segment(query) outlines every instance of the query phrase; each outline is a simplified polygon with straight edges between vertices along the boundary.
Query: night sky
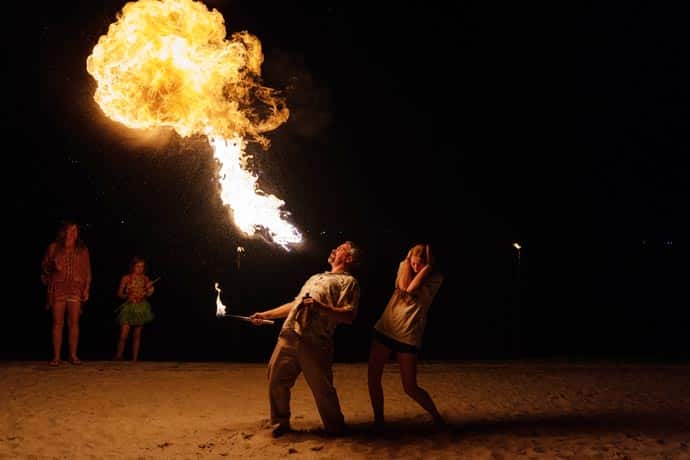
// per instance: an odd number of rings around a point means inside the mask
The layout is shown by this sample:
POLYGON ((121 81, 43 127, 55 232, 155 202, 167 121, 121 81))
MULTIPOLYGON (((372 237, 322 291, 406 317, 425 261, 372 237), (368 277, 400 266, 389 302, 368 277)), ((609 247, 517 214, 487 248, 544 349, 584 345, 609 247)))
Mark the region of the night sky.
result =
POLYGON ((656 359, 690 358, 686 332, 690 316, 688 245, 690 230, 690 31, 686 25, 690 8, 630 1, 577 9, 516 2, 459 2, 451 9, 442 2, 387 6, 369 2, 274 2, 206 1, 224 15, 228 33, 246 30, 260 38, 265 56, 261 74, 266 85, 283 91, 291 114, 288 122, 269 134, 269 150, 250 144, 262 188, 284 200, 290 219, 305 236, 305 243, 289 252, 263 240, 246 238, 235 228, 218 194, 211 149, 202 137, 160 136, 147 140, 105 117, 92 98, 96 84, 86 70, 86 59, 125 1, 27 3, 10 26, 6 63, 5 168, 10 284, 0 356, 9 359, 48 359, 50 355, 50 318, 43 308, 44 291, 39 279, 40 259, 62 218, 77 219, 91 251, 94 278, 91 297, 82 316, 81 358, 109 359, 115 351, 118 326, 115 321, 116 286, 133 254, 149 260, 151 277, 162 276, 151 302, 158 318, 143 330, 142 360, 268 361, 280 325, 260 328, 215 316, 215 281, 219 282, 230 313, 245 314, 274 307, 292 299, 307 276, 326 269, 329 250, 347 238, 362 245, 365 259, 358 274, 363 294, 357 321, 336 332, 336 360, 366 361, 371 327, 389 299, 398 262, 416 242, 431 242, 446 278, 430 312, 421 359, 494 359, 544 357, 650 357, 656 359), (236 246, 246 248, 238 266, 236 246), (524 246, 518 261, 515 240, 524 246))

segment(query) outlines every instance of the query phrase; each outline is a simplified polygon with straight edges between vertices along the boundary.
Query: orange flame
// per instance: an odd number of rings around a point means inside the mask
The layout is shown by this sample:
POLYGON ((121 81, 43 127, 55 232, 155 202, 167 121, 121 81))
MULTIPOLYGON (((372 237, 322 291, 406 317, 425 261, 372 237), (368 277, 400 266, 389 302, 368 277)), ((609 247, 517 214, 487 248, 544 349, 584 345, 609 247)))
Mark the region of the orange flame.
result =
POLYGON ((263 133, 276 129, 288 119, 289 112, 278 92, 261 84, 262 49, 259 39, 246 31, 235 33, 227 40, 223 16, 216 9, 210 10, 202 3, 192 0, 140 0, 126 4, 106 34, 100 37, 87 61, 87 70, 97 82, 94 99, 108 117, 129 127, 143 129, 162 127, 170 127, 181 136, 203 135, 208 137, 220 167, 221 199, 230 207, 235 223, 248 236, 264 229, 276 243, 287 249, 289 244, 299 243, 302 239, 298 230, 283 219, 289 214, 281 209, 283 201, 260 190, 257 184, 258 178, 246 169, 249 156, 245 151, 247 139, 268 148, 270 143, 263 133))

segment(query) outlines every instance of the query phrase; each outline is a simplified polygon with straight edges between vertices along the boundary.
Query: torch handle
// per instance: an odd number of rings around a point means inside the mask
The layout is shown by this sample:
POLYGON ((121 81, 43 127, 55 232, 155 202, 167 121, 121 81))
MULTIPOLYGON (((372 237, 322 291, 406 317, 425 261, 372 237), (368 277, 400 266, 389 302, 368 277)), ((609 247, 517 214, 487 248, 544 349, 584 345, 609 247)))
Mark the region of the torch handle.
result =
MULTIPOLYGON (((226 315, 232 318, 234 318, 253 323, 253 321, 250 317, 238 315, 234 315, 230 314, 232 315, 226 315)), ((276 323, 272 320, 266 319, 260 319, 259 322, 264 325, 272 324, 276 323)))

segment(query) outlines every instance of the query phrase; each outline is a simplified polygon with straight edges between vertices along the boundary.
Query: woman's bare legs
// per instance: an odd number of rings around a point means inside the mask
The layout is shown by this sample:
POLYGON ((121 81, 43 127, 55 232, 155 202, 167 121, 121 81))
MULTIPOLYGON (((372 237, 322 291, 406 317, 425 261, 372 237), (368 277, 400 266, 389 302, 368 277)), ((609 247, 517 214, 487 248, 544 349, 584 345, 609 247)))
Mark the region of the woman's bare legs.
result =
POLYGON ((141 334, 143 326, 139 325, 134 327, 133 335, 132 352, 132 361, 137 363, 140 348, 141 338, 141 334))
POLYGON ((435 423, 440 426, 445 426, 445 421, 438 411, 430 395, 422 388, 417 383, 417 355, 413 353, 403 353, 397 352, 397 360, 399 365, 402 383, 405 393, 414 400, 431 415, 435 423))
POLYGON ((52 306, 52 332, 53 354, 53 359, 50 363, 51 365, 55 365, 59 364, 60 360, 62 341, 63 335, 64 319, 66 307, 66 302, 64 301, 56 301, 52 306))
POLYGON ((126 324, 122 324, 120 328, 120 333, 116 353, 114 359, 117 360, 122 360, 126 343, 129 333, 130 329, 130 325, 126 324))
POLYGON ((69 360, 74 364, 80 364, 80 361, 77 355, 79 336, 80 331, 79 328, 79 321, 81 313, 81 302, 71 302, 67 301, 66 306, 68 317, 69 343, 69 360))
POLYGON ((381 381, 384 367, 386 363, 390 358, 391 352, 389 348, 373 339, 368 363, 368 386, 371 403, 374 415, 374 421, 377 426, 381 427, 384 423, 384 399, 381 381))

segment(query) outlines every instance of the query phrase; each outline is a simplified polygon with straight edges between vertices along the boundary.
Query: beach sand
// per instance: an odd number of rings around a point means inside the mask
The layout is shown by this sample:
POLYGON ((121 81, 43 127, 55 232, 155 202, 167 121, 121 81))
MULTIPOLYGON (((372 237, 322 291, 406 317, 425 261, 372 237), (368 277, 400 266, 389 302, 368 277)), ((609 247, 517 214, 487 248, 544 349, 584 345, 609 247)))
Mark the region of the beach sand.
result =
POLYGON ((266 365, 261 363, 125 362, 86 361, 80 366, 64 363, 55 369, 40 361, 0 361, 0 459, 187 459, 210 458, 393 459, 690 459, 690 366, 679 364, 528 362, 426 362, 419 364, 419 384, 427 389, 450 424, 446 431, 436 431, 429 417, 401 389, 397 365, 389 364, 384 375, 385 408, 388 425, 384 432, 374 434, 366 380, 366 363, 337 363, 334 368, 335 382, 349 431, 346 436, 335 438, 324 437, 312 396, 302 376, 295 385, 292 400, 293 432, 274 440, 267 428, 268 416, 266 365))

